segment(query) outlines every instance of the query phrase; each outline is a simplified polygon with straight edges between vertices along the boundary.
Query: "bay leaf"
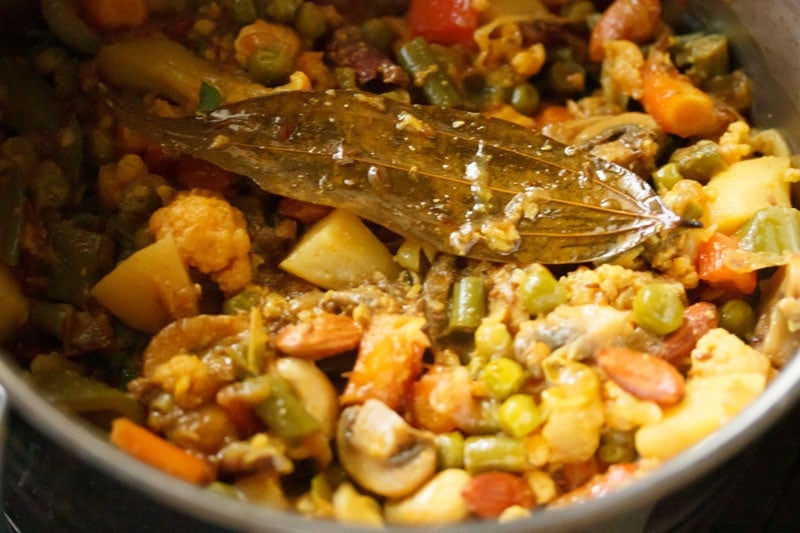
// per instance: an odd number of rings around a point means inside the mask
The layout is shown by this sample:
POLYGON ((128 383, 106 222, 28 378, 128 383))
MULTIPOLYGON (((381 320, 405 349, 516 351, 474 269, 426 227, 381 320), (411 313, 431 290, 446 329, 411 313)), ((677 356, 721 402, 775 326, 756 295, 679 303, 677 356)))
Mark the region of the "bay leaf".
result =
POLYGON ((449 253, 494 261, 540 262, 545 264, 576 263, 608 258, 628 250, 655 233, 678 226, 680 218, 666 208, 646 182, 632 172, 514 124, 468 112, 433 107, 402 104, 376 95, 343 91, 283 92, 218 108, 208 114, 176 119, 151 117, 122 99, 111 98, 109 102, 126 125, 166 147, 215 163, 225 169, 250 177, 266 191, 300 200, 343 208, 396 232, 449 253))

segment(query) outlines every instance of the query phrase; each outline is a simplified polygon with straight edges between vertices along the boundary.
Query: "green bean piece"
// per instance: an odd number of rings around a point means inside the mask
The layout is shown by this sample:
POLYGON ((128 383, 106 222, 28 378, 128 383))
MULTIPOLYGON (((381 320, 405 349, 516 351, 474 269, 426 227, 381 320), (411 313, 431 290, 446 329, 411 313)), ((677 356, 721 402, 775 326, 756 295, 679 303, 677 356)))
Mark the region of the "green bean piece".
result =
POLYGON ((532 83, 526 82, 518 85, 513 88, 510 99, 511 106, 523 115, 532 115, 538 109, 540 102, 540 96, 537 88, 532 83))
POLYGON ((87 311, 81 311, 69 304, 39 301, 30 306, 29 323, 39 330, 61 341, 66 350, 83 353, 108 347, 113 343, 114 334, 107 316, 103 314, 94 314, 87 311))
POLYGON ((475 331, 474 337, 475 347, 477 355, 489 358, 493 356, 499 356, 506 357, 512 355, 513 349, 513 339, 504 323, 493 320, 483 320, 475 331))
POLYGON ((501 405, 498 412, 500 425, 504 431, 514 437, 522 437, 529 434, 543 423, 543 419, 540 410, 532 396, 528 394, 519 394, 510 395, 501 405))
POLYGON ((499 435, 491 436, 471 436, 466 438, 464 444, 464 466, 467 471, 473 474, 487 471, 496 470, 515 472, 523 471, 530 467, 526 448, 522 439, 499 435))
POLYGON ((745 301, 740 299, 732 299, 724 303, 720 308, 719 326, 743 339, 754 330, 756 324, 757 318, 755 311, 751 305, 745 301))
POLYGON ((652 174, 652 178, 658 192, 663 193, 668 191, 679 181, 683 178, 676 163, 670 162, 660 167, 652 174))
POLYGON ((258 12, 254 0, 233 0, 233 18, 236 23, 241 26, 247 25, 253 23, 258 17, 258 12))
POLYGON ((423 37, 417 37, 401 47, 398 53, 398 60, 402 67, 412 75, 415 85, 421 88, 429 103, 433 105, 447 107, 460 107, 463 103, 461 96, 443 67, 438 62, 428 42, 423 37))
POLYGON ((670 162, 676 163, 678 172, 685 178, 694 180, 702 183, 706 183, 715 174, 725 169, 727 165, 718 144, 712 141, 703 139, 690 146, 676 150, 670 158, 670 162))
POLYGON ((19 263, 22 234, 25 226, 25 198, 24 185, 20 169, 16 164, 0 162, 0 213, 4 213, 0 220, 0 258, 6 265, 13 266, 19 263))
POLYGON ((518 391, 525 379, 525 371, 520 364, 511 359, 503 357, 491 360, 484 366, 479 375, 479 383, 484 386, 492 398, 503 400, 518 391))
POLYGON ((442 470, 450 468, 463 468, 464 462, 464 437, 462 433, 458 431, 454 431, 435 435, 435 442, 437 454, 437 459, 438 469, 442 470))
POLYGON ((520 282, 516 291, 517 296, 520 300, 528 313, 532 315, 537 315, 547 313, 559 305, 566 301, 566 295, 563 288, 549 270, 544 267, 540 267, 527 273, 520 282))
POLYGON ((302 0, 267 0, 265 8, 265 14, 273 20, 285 24, 290 24, 294 19, 296 11, 302 3, 302 0))
POLYGON ((56 404, 67 408, 76 413, 83 415, 96 415, 103 413, 119 416, 125 416, 138 423, 143 423, 145 418, 144 409, 132 396, 107 384, 71 371, 49 371, 38 373, 33 373, 29 376, 33 384, 47 399, 56 404))
POLYGON ((606 429, 601 436, 601 441, 597 452, 597 456, 599 460, 607 464, 624 463, 634 461, 636 456, 634 437, 634 432, 611 429, 606 429))
POLYGON ((770 206, 760 210, 737 231, 740 249, 752 252, 765 252, 779 254, 800 250, 800 210, 787 206, 770 206))
POLYGON ((78 51, 91 55, 96 53, 100 45, 100 39, 97 35, 83 20, 79 15, 76 2, 69 0, 41 0, 41 7, 42 16, 53 34, 65 44, 78 51))
POLYGON ((259 378, 266 380, 269 386, 269 396, 262 402, 254 407, 254 412, 270 429, 292 446, 304 438, 319 430, 321 426, 320 422, 308 412, 299 399, 294 393, 286 381, 275 375, 266 375, 259 378))
POLYGON ((299 35, 311 41, 315 41, 326 33, 328 29, 328 24, 324 15, 322 7, 315 3, 311 2, 303 2, 297 10, 294 20, 294 27, 299 35))
POLYGON ((452 291, 449 325, 450 329, 465 330, 473 330, 479 326, 485 314, 486 294, 484 283, 482 278, 478 276, 465 276, 455 283, 452 291))
POLYGON ((247 70, 253 80, 265 86, 271 87, 283 84, 287 82, 294 68, 294 63, 295 59, 288 49, 280 43, 271 43, 255 50, 250 57, 247 64, 247 70))
POLYGON ((196 108, 196 112, 201 113, 208 113, 216 109, 222 104, 223 100, 221 93, 216 87, 205 82, 202 82, 199 94, 199 101, 196 108))
POLYGON ((559 95, 572 95, 583 91, 585 87, 585 70, 577 61, 571 60, 560 60, 553 62, 548 71, 548 75, 547 79, 550 90, 559 95))
POLYGON ((676 330, 683 322, 684 307, 680 292, 675 286, 662 282, 652 282, 640 288, 634 298, 633 305, 634 319, 639 326, 658 335, 666 335, 676 330))
POLYGON ((48 297, 54 300, 84 307, 88 300, 90 288, 106 273, 110 270, 113 264, 113 243, 108 235, 84 229, 71 222, 64 221, 51 224, 48 228, 50 244, 54 253, 54 259, 48 279, 48 297))
POLYGON ((675 40, 671 50, 676 66, 683 71, 696 83, 701 83, 718 76, 728 73, 730 68, 728 45, 727 37, 720 34, 712 34, 706 35, 697 33, 679 36, 675 40))

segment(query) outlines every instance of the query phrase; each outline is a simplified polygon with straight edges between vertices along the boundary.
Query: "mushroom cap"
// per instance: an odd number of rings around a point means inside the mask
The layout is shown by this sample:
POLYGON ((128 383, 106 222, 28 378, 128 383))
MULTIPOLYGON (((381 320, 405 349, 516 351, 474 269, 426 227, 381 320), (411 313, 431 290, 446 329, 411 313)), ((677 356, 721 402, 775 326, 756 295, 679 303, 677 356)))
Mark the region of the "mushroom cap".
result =
POLYGON ((342 465, 350 476, 363 488, 380 495, 392 498, 398 498, 411 493, 434 475, 437 463, 434 439, 430 433, 413 428, 399 414, 377 399, 368 399, 362 405, 349 406, 340 415, 336 438, 337 449, 342 465))

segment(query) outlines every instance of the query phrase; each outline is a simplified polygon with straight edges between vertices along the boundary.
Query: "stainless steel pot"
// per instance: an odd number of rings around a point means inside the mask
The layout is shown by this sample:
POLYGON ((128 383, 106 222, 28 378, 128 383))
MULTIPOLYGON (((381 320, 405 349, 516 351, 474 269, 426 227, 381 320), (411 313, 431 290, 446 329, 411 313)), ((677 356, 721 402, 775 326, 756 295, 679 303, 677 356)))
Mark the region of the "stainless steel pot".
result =
MULTIPOLYGON (((58 476, 57 468, 67 466, 70 460, 77 460, 79 466, 65 470, 59 475, 76 478, 54 497, 67 498, 91 491, 96 492, 96 508, 73 510, 83 514, 88 530, 99 524, 117 529, 224 529, 254 531, 305 531, 324 528, 331 532, 352 531, 352 527, 326 522, 313 523, 301 517, 224 498, 179 481, 147 467, 111 446, 96 429, 59 411, 36 394, 23 377, 10 354, 0 351, 0 383, 5 389, 15 417, 23 420, 27 433, 13 441, 7 455, 34 453, 50 461, 36 474, 58 476), (120 508, 117 501, 104 501, 104 485, 89 487, 82 473, 90 471, 123 490, 127 503, 120 508), (101 521, 87 519, 94 513, 108 515, 101 521)), ((719 496, 720 486, 735 482, 719 474, 725 463, 748 447, 800 401, 800 356, 789 363, 761 396, 724 428, 666 464, 649 476, 609 496, 565 509, 537 512, 525 520, 493 526, 496 531, 553 531, 606 530, 624 532, 671 530, 689 524, 692 516, 708 510, 710 503, 719 496)), ((783 130, 796 152, 800 145, 800 61, 796 54, 800 47, 800 18, 795 3, 781 0, 690 0, 686 12, 676 8, 681 1, 665 2, 676 22, 691 27, 705 27, 728 34, 736 61, 745 68, 755 84, 753 120, 756 125, 777 127, 783 130)), ((442 529, 462 533, 482 531, 487 525, 476 522, 442 529)), ((0 388, 0 411, 4 411, 4 395, 0 388)))

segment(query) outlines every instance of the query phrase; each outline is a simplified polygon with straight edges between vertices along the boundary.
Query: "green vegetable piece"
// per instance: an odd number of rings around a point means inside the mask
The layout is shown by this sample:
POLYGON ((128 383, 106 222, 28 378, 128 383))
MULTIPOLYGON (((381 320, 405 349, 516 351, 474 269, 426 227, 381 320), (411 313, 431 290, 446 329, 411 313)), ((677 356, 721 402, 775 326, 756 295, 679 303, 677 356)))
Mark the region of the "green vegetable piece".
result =
POLYGON ((496 470, 516 472, 523 471, 530 467, 526 448, 522 439, 500 435, 490 436, 471 436, 466 438, 464 444, 464 466, 467 471, 473 474, 487 471, 496 470))
POLYGON ((549 67, 547 80, 550 90, 559 95, 572 95, 584 90, 585 86, 585 70, 580 64, 573 60, 557 60, 549 67))
POLYGON ((241 26, 247 25, 253 23, 258 17, 258 12, 254 0, 233 0, 233 16, 236 23, 241 26))
POLYGON ((270 391, 268 398, 254 408, 255 414, 266 423, 269 428, 292 446, 304 438, 319 430, 321 426, 320 422, 307 411, 298 397, 294 394, 286 381, 275 375, 261 376, 268 383, 270 391))
POLYGON ((800 250, 800 211, 794 208, 786 206, 770 206, 760 210, 736 232, 739 240, 739 247, 744 250, 752 252, 764 252, 780 254, 800 250))
POLYGON ((720 34, 689 34, 677 37, 671 51, 674 57, 675 64, 682 70, 696 83, 701 83, 712 78, 728 73, 730 69, 730 64, 727 37, 720 34))
POLYGON ((443 67, 438 62, 428 42, 423 37, 417 37, 401 47, 398 53, 398 60, 402 67, 411 74, 416 86, 421 87, 429 103, 436 106, 447 107, 460 107, 463 103, 462 97, 443 67))
POLYGON ((4 213, 0 220, 0 258, 6 265, 13 266, 18 265, 20 254, 20 246, 23 230, 25 225, 24 208, 25 203, 24 184, 19 168, 13 164, 5 164, 0 167, 0 213, 4 213))
POLYGON ((266 86, 271 87, 283 84, 287 82, 294 68, 294 63, 295 59, 291 52, 282 43, 274 42, 266 45, 255 50, 250 57, 247 64, 247 71, 254 80, 266 86))
POLYGON ((347 90, 358 90, 358 84, 356 80, 356 73, 354 69, 350 67, 338 67, 334 69, 334 75, 340 88, 347 90))
POLYGON ((660 282, 654 282, 643 286, 634 297, 633 304, 634 319, 639 326, 658 335, 666 335, 676 330, 683 322, 684 307, 679 290, 671 284, 660 282))
POLYGON ((467 330, 472 330, 478 327, 485 314, 486 296, 484 283, 482 278, 477 276, 467 276, 460 279, 453 287, 451 302, 449 325, 450 329, 467 330))
POLYGON ((435 442, 437 454, 437 459, 438 469, 442 470, 450 468, 463 468, 464 462, 464 437, 462 433, 457 431, 438 434, 435 437, 435 442))
POLYGON ((685 178, 694 180, 702 183, 706 183, 715 174, 725 169, 727 165, 718 144, 712 141, 703 139, 690 146, 676 150, 670 158, 670 162, 677 164, 677 171, 685 178))
POLYGON ((196 111, 200 113, 208 113, 216 109, 222 104, 222 98, 221 94, 217 88, 205 82, 202 82, 199 94, 199 102, 197 106, 196 111))
POLYGON ((547 313, 559 305, 566 301, 566 295, 563 288, 549 270, 544 267, 538 267, 534 271, 528 272, 520 282, 516 292, 518 297, 527 311, 532 315, 537 315, 547 313))
POLYGON ((242 313, 249 313, 252 308, 258 306, 260 302, 261 295, 260 291, 253 289, 246 289, 227 299, 223 304, 223 313, 232 315, 242 313))
POLYGON ((69 221, 52 223, 48 228, 50 244, 55 256, 49 276, 48 295, 51 299, 72 304, 83 308, 88 301, 90 288, 106 273, 111 270, 113 263, 113 254, 114 246, 109 236, 81 228, 69 221))
POLYGON ((293 21, 295 14, 299 7, 303 2, 303 0, 268 0, 265 9, 265 14, 270 18, 280 23, 289 24, 293 21))
POLYGON ((51 31, 64 43, 76 50, 88 54, 96 53, 100 45, 100 39, 90 27, 83 21, 78 12, 78 3, 71 0, 41 0, 41 7, 42 15, 51 31))
POLYGON ((529 434, 543 423, 543 418, 537 405, 533 397, 528 394, 513 394, 506 399, 501 405, 498 412, 500 425, 503 430, 514 437, 522 437, 529 434))
POLYGON ((601 441, 597 453, 598 459, 607 464, 612 464, 630 462, 636 459, 634 435, 634 431, 626 431, 611 429, 605 429, 601 437, 601 441))
POLYGON ((324 15, 322 6, 312 2, 303 2, 297 10, 294 20, 294 27, 299 35, 309 40, 314 41, 323 36, 328 30, 328 24, 324 15))
POLYGON ((386 53, 391 52, 391 48, 395 38, 394 33, 388 21, 383 18, 372 18, 365 21, 361 27, 364 35, 364 39, 371 45, 380 50, 386 53))
POLYGON ((525 372, 521 365, 512 359, 501 357, 490 361, 484 366, 479 375, 479 381, 487 390, 492 398, 503 400, 519 390, 525 379, 525 372))
POLYGON ((525 82, 514 87, 511 94, 510 103, 517 111, 524 115, 532 115, 538 109, 540 102, 540 96, 536 87, 531 83, 525 82))
POLYGON ((476 351, 478 356, 488 358, 492 356, 511 356, 513 348, 513 339, 505 324, 492 320, 483 320, 475 331, 474 338, 476 351))
POLYGON ((583 29, 584 31, 588 26, 588 18, 592 15, 598 14, 593 2, 586 0, 578 0, 569 3, 564 6, 561 11, 562 15, 572 27, 579 30, 583 29))
POLYGON ((743 339, 754 330, 756 324, 757 318, 755 311, 751 305, 745 301, 740 299, 733 299, 724 303, 720 308, 719 325, 723 328, 743 339))
POLYGON ((106 414, 127 417, 140 424, 144 422, 145 415, 143 407, 130 395, 99 381, 74 372, 66 371, 53 371, 31 374, 30 379, 35 387, 39 389, 44 397, 55 404, 63 406, 78 414, 85 415, 93 415, 106 414))
POLYGON ((653 174, 652 178, 657 190, 661 193, 669 191, 675 184, 683 178, 676 163, 670 162, 657 169, 653 174))

